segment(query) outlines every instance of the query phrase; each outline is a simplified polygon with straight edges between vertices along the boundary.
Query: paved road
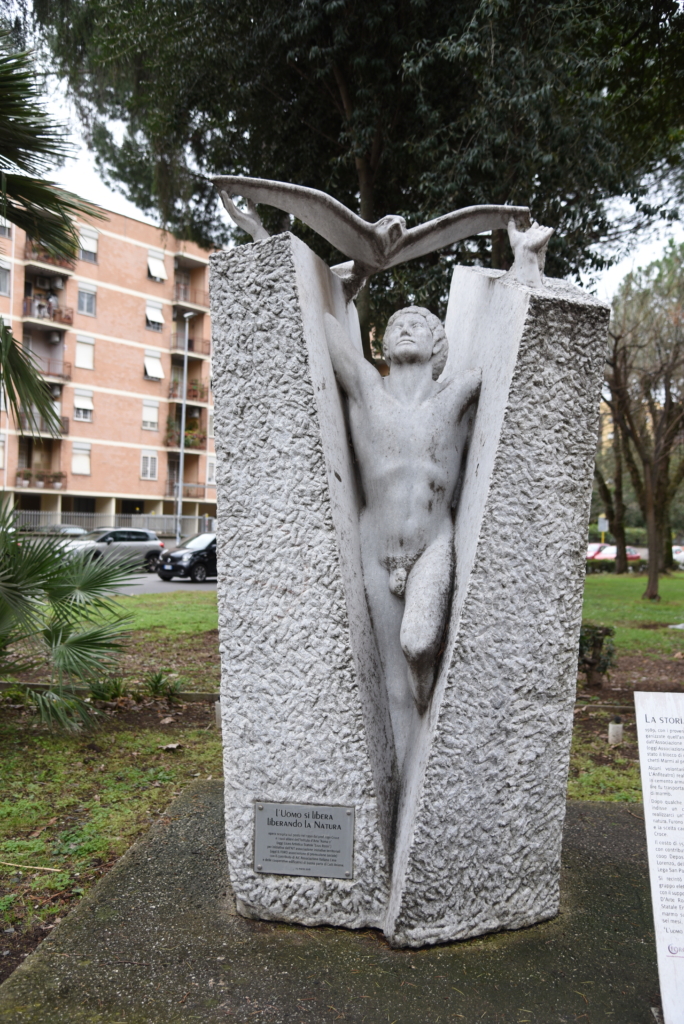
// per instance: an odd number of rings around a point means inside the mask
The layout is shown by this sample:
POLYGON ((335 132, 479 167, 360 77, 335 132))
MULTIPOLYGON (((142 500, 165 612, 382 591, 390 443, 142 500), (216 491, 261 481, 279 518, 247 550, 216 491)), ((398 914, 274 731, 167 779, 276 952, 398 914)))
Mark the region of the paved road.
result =
POLYGON ((176 578, 170 581, 161 580, 156 573, 147 573, 135 576, 132 584, 121 588, 121 594, 128 596, 162 593, 166 594, 184 590, 203 591, 216 591, 216 579, 200 584, 176 578))

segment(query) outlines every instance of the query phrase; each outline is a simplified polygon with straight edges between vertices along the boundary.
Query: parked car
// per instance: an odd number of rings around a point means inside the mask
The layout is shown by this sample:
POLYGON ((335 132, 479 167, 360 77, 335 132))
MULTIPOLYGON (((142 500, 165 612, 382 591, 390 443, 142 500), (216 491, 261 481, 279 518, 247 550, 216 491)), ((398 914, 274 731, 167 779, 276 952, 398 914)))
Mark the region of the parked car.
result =
POLYGON ((40 526, 31 531, 39 534, 52 535, 71 537, 81 537, 87 534, 88 531, 82 527, 66 524, 52 524, 54 525, 40 526))
MULTIPOLYGON (((599 561, 602 560, 615 560, 617 556, 617 547, 614 545, 602 545, 600 550, 593 556, 593 560, 599 561)), ((627 561, 638 561, 641 557, 636 549, 630 546, 626 547, 627 561)))
POLYGON ((591 560, 595 559, 602 549, 606 547, 607 545, 600 543, 589 543, 587 546, 586 560, 591 560))
POLYGON ((166 552, 158 567, 158 575, 163 580, 171 580, 173 576, 185 577, 189 578, 194 582, 203 582, 209 577, 215 577, 217 573, 216 558, 216 533, 201 533, 188 539, 172 552, 166 552))
POLYGON ((678 564, 680 568, 684 568, 684 547, 673 545, 672 550, 673 561, 678 564))
POLYGON ((148 571, 155 571, 165 543, 161 542, 154 531, 127 529, 101 529, 90 532, 67 543, 66 549, 75 553, 89 552, 93 559, 105 557, 137 562, 148 571))

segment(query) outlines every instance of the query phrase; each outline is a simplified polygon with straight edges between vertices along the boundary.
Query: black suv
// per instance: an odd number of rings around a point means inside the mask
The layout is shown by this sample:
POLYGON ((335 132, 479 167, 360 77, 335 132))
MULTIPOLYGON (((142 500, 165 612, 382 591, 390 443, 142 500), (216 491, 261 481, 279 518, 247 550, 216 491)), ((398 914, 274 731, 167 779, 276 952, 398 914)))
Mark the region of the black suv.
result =
POLYGON ((188 577, 194 582, 203 582, 209 577, 215 577, 217 573, 216 562, 216 535, 212 533, 202 533, 188 539, 172 552, 165 553, 159 560, 158 575, 162 580, 171 580, 173 576, 188 577))

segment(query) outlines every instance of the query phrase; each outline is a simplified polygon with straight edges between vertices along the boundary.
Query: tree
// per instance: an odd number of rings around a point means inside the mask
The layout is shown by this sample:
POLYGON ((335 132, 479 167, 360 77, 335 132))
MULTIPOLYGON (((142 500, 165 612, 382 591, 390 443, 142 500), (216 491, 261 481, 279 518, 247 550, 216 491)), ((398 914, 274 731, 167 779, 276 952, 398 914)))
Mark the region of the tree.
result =
MULTIPOLYGON (((69 258, 75 256, 79 238, 72 218, 79 213, 101 216, 90 204, 36 175, 46 170, 50 162, 61 159, 69 149, 64 129, 52 122, 40 106, 30 53, 9 51, 10 33, 0 31, 0 214, 39 241, 42 247, 52 254, 69 258)), ((4 388, 9 408, 21 428, 20 409, 26 418, 29 429, 36 429, 41 417, 56 435, 60 425, 48 388, 33 365, 30 354, 16 342, 9 327, 0 320, 0 387, 4 388)))
POLYGON ((615 300, 606 378, 609 405, 620 436, 621 451, 646 523, 649 557, 649 578, 644 598, 658 599, 658 577, 661 570, 671 566, 671 537, 669 512, 672 501, 684 478, 684 247, 671 243, 662 259, 626 277, 615 300))
POLYGON ((625 574, 628 569, 626 545, 625 518, 626 510, 623 485, 623 465, 622 446, 619 429, 611 417, 612 433, 611 444, 612 466, 612 480, 607 480, 599 464, 599 451, 595 465, 594 474, 608 520, 610 532, 614 536, 616 547, 615 574, 625 574))
MULTIPOLYGON (((613 230, 608 204, 613 196, 628 196, 639 205, 642 219, 655 212, 645 203, 645 176, 662 174, 679 157, 683 14, 675 0, 574 0, 552 7, 538 0, 383 0, 368 5, 352 0, 304 0, 286 5, 275 0, 128 0, 35 0, 35 10, 60 72, 69 82, 105 176, 175 232, 207 245, 225 239, 208 173, 242 173, 288 180, 326 190, 371 221, 389 212, 404 215, 410 226, 458 207, 484 202, 530 204, 539 220, 557 228, 549 253, 548 271, 559 276, 605 262, 596 248, 613 230), (125 122, 127 132, 119 143, 108 129, 109 118, 125 122)), ((358 302, 365 333, 410 300, 442 314, 454 260, 481 261, 504 267, 510 257, 506 236, 471 241, 376 276, 358 302)), ((327 259, 342 258, 298 223, 293 229, 327 259)), ((283 229, 282 214, 260 211, 270 229, 283 229)))

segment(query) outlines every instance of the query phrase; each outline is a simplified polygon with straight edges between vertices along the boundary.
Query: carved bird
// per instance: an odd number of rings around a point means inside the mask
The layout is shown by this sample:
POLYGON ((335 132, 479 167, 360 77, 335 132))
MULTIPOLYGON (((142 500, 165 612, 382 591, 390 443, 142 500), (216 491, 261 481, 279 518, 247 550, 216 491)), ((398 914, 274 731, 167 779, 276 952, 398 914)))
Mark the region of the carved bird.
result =
POLYGON ((529 208, 503 205, 482 205, 463 208, 407 230, 404 217, 388 215, 373 223, 364 220, 324 192, 307 187, 265 179, 231 175, 214 177, 212 181, 218 190, 230 216, 257 240, 268 236, 253 205, 262 202, 296 216, 353 261, 332 268, 345 282, 348 297, 356 293, 368 277, 398 264, 429 253, 481 232, 507 228, 511 218, 521 230, 530 226, 529 208), (247 201, 248 213, 239 210, 231 200, 239 195, 247 201))

